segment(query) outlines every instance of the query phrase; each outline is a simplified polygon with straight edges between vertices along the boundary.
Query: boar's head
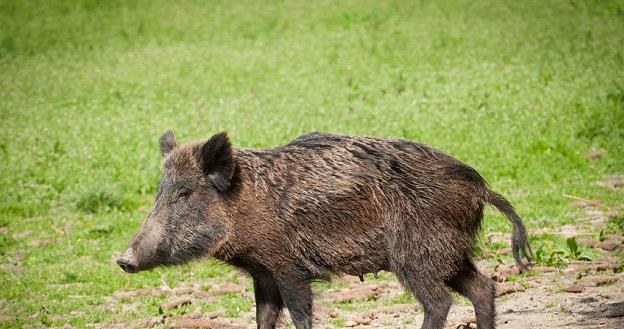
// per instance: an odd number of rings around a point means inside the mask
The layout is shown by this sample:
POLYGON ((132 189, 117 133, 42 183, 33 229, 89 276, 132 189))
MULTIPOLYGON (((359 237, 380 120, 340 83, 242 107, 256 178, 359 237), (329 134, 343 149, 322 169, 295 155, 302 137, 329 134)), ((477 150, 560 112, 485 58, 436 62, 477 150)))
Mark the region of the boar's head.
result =
POLYGON ((148 216, 130 242, 126 251, 117 259, 117 263, 124 271, 132 273, 153 268, 160 265, 181 264, 193 258, 214 253, 226 239, 230 227, 227 210, 224 201, 230 187, 235 168, 231 145, 226 133, 218 133, 205 142, 192 142, 177 147, 172 131, 166 131, 160 139, 160 147, 163 159, 163 170, 154 204, 148 216))

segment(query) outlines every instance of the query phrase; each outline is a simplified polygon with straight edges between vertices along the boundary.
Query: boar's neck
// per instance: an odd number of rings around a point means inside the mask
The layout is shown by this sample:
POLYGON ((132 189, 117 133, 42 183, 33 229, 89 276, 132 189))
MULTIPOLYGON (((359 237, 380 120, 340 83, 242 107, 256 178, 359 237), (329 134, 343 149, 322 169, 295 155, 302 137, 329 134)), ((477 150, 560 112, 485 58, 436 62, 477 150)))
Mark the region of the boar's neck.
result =
POLYGON ((216 258, 238 267, 244 267, 243 263, 253 263, 266 243, 267 236, 272 236, 276 232, 268 232, 274 229, 275 220, 271 205, 275 203, 273 194, 275 182, 270 182, 274 175, 271 163, 249 150, 235 149, 234 156, 236 160, 235 173, 232 179, 232 186, 224 199, 225 206, 228 211, 230 228, 228 238, 214 254, 216 258))

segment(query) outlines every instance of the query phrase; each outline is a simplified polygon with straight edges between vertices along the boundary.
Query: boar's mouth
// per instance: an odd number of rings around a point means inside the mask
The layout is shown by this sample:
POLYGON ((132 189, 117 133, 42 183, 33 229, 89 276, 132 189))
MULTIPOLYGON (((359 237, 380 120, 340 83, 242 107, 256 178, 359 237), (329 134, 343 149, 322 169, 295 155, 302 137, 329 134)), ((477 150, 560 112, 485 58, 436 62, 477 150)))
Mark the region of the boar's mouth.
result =
POLYGON ((127 273, 136 273, 140 271, 150 270, 160 265, 168 265, 168 255, 165 246, 159 245, 153 255, 142 255, 140 251, 130 246, 115 262, 127 273))
POLYGON ((150 244, 143 239, 135 239, 128 249, 117 259, 117 263, 126 273, 134 273, 152 269, 158 266, 177 265, 185 263, 191 259, 208 256, 212 255, 220 246, 220 239, 224 234, 224 228, 217 226, 207 226, 209 227, 197 228, 193 234, 189 234, 183 239, 177 243, 174 241, 167 242, 163 240, 155 247, 149 248, 150 244))
POLYGON ((127 257, 122 256, 116 260, 116 262, 122 269, 123 270, 128 273, 135 273, 139 272, 139 268, 133 260, 127 257))
POLYGON ((125 272, 130 273, 135 273, 139 271, 138 261, 137 260, 132 249, 128 248, 116 261, 117 265, 121 267, 125 272))

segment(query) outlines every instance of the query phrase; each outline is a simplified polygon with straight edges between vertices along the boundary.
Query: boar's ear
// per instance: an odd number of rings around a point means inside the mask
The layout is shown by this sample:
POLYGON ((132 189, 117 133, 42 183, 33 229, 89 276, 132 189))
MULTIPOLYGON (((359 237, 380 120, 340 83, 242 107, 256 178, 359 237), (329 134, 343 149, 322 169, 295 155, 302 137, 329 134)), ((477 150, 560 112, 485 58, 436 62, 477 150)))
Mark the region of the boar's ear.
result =
POLYGON ((225 192, 230 186, 232 177, 234 173, 234 164, 231 145, 226 132, 222 132, 213 136, 201 146, 199 155, 200 165, 204 173, 220 192, 225 192))
POLYGON ((160 146, 161 154, 163 157, 176 147, 176 142, 172 131, 171 130, 167 130, 161 137, 159 141, 160 146))

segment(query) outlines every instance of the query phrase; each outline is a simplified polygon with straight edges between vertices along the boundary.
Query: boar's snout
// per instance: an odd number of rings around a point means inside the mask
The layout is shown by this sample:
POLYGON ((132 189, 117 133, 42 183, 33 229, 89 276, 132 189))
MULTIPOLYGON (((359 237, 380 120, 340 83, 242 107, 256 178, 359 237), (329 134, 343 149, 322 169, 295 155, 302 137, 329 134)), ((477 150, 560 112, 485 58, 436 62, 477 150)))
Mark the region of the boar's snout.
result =
POLYGON ((135 273, 139 271, 138 262, 134 256, 132 249, 128 249, 127 251, 116 260, 116 262, 125 272, 130 273, 135 273))

